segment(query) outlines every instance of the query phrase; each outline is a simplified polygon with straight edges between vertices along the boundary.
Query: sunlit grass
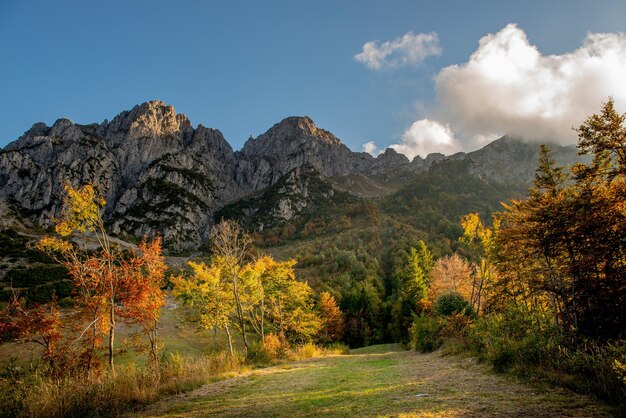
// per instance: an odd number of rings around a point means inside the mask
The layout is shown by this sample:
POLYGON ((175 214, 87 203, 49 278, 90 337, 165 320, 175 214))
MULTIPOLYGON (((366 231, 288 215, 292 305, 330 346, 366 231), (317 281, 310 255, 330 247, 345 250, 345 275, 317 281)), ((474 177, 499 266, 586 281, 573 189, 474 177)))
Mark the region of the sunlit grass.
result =
POLYGON ((244 375, 200 388, 181 401, 167 401, 159 403, 146 412, 147 416, 368 416, 481 416, 516 414, 520 416, 609 416, 610 411, 587 398, 578 396, 565 391, 540 391, 511 381, 505 377, 489 373, 482 365, 436 354, 425 355, 409 351, 402 351, 400 346, 384 345, 356 350, 356 355, 328 357, 301 361, 288 365, 253 371, 244 375))

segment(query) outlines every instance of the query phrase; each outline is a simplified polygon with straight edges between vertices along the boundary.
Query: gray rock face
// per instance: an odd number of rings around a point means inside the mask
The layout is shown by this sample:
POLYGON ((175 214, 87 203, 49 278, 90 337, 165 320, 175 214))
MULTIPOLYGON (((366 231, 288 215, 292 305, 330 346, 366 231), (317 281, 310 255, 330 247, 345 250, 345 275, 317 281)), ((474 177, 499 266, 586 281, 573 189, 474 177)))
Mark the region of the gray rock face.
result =
POLYGON ((256 138, 247 141, 239 155, 236 177, 238 184, 247 191, 258 190, 273 184, 284 175, 298 167, 311 166, 324 176, 333 176, 367 172, 370 168, 374 159, 371 155, 364 153, 354 153, 330 132, 317 128, 311 119, 307 117, 289 117, 274 126, 265 133, 256 138))
MULTIPOLYGON (((10 202, 26 217, 44 227, 49 226, 61 209, 64 183, 78 184, 93 183, 106 200, 105 218, 114 234, 138 237, 161 233, 168 248, 174 252, 196 248, 207 239, 216 211, 236 200, 282 182, 282 199, 272 208, 272 216, 288 221, 316 200, 307 195, 311 187, 300 183, 301 168, 314 172, 322 178, 360 176, 375 185, 409 182, 417 173, 444 159, 471 159, 474 174, 496 181, 517 181, 533 178, 538 146, 503 138, 476 152, 446 157, 440 154, 431 154, 424 159, 418 156, 412 161, 391 149, 375 158, 368 154, 353 152, 331 133, 319 128, 307 117, 288 117, 258 137, 248 140, 241 151, 235 153, 219 131, 199 125, 195 130, 187 117, 160 101, 150 101, 134 107, 100 124, 78 125, 67 119, 58 119, 51 128, 38 122, 21 137, 0 150, 0 197, 10 202)), ((577 158, 574 148, 555 147, 555 158, 568 164, 577 158)))
POLYGON ((50 128, 41 123, 36 124, 19 139, 0 152, 0 187, 3 195, 11 200, 32 220, 46 227, 59 212, 64 182, 75 184, 94 183, 107 201, 105 217, 114 233, 138 237, 160 233, 171 250, 178 251, 197 247, 207 236, 214 210, 241 195, 233 179, 235 164, 234 153, 220 132, 200 126, 194 130, 186 116, 176 114, 173 107, 158 101, 144 103, 118 115, 110 122, 85 126, 77 125, 66 119, 60 119, 50 128))
MULTIPOLYGON (((520 139, 504 136, 479 150, 463 155, 472 162, 470 171, 479 177, 502 183, 529 183, 534 179, 539 149, 539 144, 525 142, 520 139)), ((575 146, 563 146, 551 144, 552 156, 559 164, 568 167, 585 159, 577 154, 575 146)))

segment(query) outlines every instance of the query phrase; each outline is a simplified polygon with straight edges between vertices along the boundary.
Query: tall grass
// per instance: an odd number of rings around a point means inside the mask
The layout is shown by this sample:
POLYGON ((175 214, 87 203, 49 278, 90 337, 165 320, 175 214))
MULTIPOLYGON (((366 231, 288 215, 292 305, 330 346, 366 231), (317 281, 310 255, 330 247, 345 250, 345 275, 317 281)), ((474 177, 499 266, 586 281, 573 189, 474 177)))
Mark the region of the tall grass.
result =
POLYGON ((111 417, 138 410, 144 406, 154 402, 165 396, 188 391, 214 380, 239 374, 257 365, 267 365, 322 356, 344 354, 348 352, 344 345, 321 347, 311 344, 287 347, 283 350, 270 349, 266 351, 262 344, 252 344, 248 357, 238 356, 232 358, 225 352, 218 352, 199 357, 187 357, 180 354, 168 353, 161 361, 158 371, 148 368, 141 368, 133 363, 118 367, 115 376, 109 373, 94 374, 89 376, 69 376, 62 378, 51 378, 40 370, 29 372, 20 372, 18 367, 10 366, 0 381, 0 416, 57 417, 111 417))
MULTIPOLYGON (((218 377, 241 372, 250 367, 240 358, 231 358, 226 354, 221 352, 196 358, 184 357, 179 354, 168 354, 163 360, 158 371, 140 368, 133 364, 126 365, 118 368, 116 374, 104 373, 97 375, 74 377, 70 376, 62 378, 54 379, 38 373, 31 377, 31 382, 19 395, 12 398, 13 402, 10 409, 3 411, 4 416, 55 417, 104 417, 117 416, 140 408, 155 401, 164 396, 190 390, 218 377)), ((11 391, 10 387, 5 387, 3 391, 11 391)))

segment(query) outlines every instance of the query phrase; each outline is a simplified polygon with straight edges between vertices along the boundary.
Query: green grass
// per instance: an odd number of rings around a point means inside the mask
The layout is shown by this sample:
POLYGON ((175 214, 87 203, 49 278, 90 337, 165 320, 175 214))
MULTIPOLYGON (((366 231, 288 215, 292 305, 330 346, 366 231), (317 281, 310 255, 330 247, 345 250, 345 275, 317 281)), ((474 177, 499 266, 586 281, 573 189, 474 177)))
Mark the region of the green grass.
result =
POLYGON ((350 350, 350 354, 382 354, 394 352, 407 351, 401 344, 394 343, 392 344, 380 344, 368 346, 350 350))
POLYGON ((252 371, 237 377, 209 384, 181 397, 171 398, 158 403, 142 413, 143 416, 195 417, 206 416, 445 416, 610 416, 611 410, 587 398, 562 390, 541 390, 512 381, 508 378, 488 372, 485 367, 477 364, 472 360, 443 356, 437 353, 421 354, 411 351, 402 351, 398 345, 385 345, 355 350, 349 355, 318 358, 252 371))

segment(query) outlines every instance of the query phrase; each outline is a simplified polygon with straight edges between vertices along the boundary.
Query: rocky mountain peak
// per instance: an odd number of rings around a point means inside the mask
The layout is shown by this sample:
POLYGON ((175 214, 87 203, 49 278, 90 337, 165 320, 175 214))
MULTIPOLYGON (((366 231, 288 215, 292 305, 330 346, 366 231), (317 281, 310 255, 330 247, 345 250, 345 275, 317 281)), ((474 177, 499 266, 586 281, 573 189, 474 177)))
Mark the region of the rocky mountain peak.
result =
POLYGON ((42 122, 40 122, 33 124, 33 125, 29 130, 25 132, 24 137, 28 137, 45 136, 50 132, 50 128, 46 124, 42 122))
POLYGON ((176 114, 174 107, 159 100, 155 100, 146 102, 136 106, 129 111, 125 111, 114 117, 107 127, 107 136, 112 137, 127 136, 132 139, 150 138, 172 136, 181 136, 192 130, 191 124, 187 116, 183 114, 176 114))
POLYGON ((312 119, 306 116, 292 116, 286 118, 272 126, 268 131, 256 138, 249 139, 244 146, 243 153, 255 152, 256 153, 260 150, 266 150, 277 147, 297 145, 312 141, 317 141, 331 145, 341 145, 341 141, 331 133, 316 126, 312 119))
POLYGON ((57 120, 49 131, 48 136, 55 137, 59 137, 71 141, 76 141, 82 139, 84 135, 80 128, 74 124, 71 120, 64 118, 57 120))
POLYGON ((395 149, 391 148, 387 148, 385 151, 377 156, 376 159, 381 161, 385 160, 386 161, 395 162, 401 164, 405 164, 409 163, 409 159, 403 154, 398 153, 395 149))

